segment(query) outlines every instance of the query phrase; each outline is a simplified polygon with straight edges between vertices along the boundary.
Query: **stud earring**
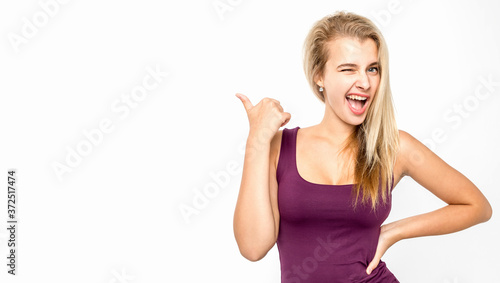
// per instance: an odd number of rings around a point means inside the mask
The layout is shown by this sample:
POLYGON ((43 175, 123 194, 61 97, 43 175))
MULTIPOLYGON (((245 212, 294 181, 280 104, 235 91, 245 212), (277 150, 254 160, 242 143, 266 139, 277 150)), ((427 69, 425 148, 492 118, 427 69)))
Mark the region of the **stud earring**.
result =
POLYGON ((323 87, 321 86, 320 85, 319 91, 322 92, 324 91, 323 87))

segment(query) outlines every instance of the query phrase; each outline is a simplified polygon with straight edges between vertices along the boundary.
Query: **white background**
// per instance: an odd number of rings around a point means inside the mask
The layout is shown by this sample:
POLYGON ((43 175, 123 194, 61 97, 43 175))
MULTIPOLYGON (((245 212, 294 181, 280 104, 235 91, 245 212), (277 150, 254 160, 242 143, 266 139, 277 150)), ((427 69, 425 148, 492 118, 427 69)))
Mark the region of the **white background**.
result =
MULTIPOLYGON (((305 127, 320 123, 325 108, 309 89, 302 70, 301 47, 307 32, 315 21, 337 10, 347 10, 367 16, 381 28, 389 47, 391 82, 399 127, 421 140, 443 159, 470 179, 491 202, 494 213, 490 221, 453 234, 402 240, 390 248, 382 258, 401 282, 498 282, 500 224, 496 214, 499 208, 500 130, 500 5, 495 1, 299 1, 79 1, 55 2, 50 16, 38 1, 2 1, 0 5, 0 69, 1 173, 4 177, 0 197, 0 226, 7 227, 7 169, 18 169, 18 231, 17 276, 7 275, 7 229, 0 230, 0 282, 280 282, 279 256, 275 245, 262 261, 251 262, 240 256, 233 233, 232 220, 240 183, 248 125, 246 114, 236 92, 245 93, 255 105, 264 97, 275 97, 292 117, 286 128, 305 127), (128 117, 112 108, 141 87, 149 67, 167 74, 131 108, 128 117), (209 187, 217 190, 197 213, 185 218, 179 207, 192 207, 198 192, 209 187), (67 165, 66 158, 79 146, 88 153, 58 178, 53 164, 67 165), (94 132, 105 119, 114 127, 91 147, 85 132, 94 132), (480 84, 489 78, 494 83, 489 90, 480 84), (474 95, 477 88, 488 98, 479 99, 474 95), (458 114, 453 105, 462 105, 464 116, 458 114), (444 133, 444 139, 432 138, 435 131, 444 133), (231 8, 219 13, 214 4, 231 8), (214 175, 229 177, 215 182, 214 175), (36 30, 26 28, 31 22, 36 30)), ((438 209, 446 204, 407 176, 393 191, 393 207, 387 222, 438 209)))

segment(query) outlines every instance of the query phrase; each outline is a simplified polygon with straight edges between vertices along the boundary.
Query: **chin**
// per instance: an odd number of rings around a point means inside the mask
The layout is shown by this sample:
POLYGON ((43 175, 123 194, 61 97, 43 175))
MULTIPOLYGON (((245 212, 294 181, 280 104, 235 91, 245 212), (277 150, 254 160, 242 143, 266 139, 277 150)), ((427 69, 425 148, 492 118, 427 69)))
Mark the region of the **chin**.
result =
POLYGON ((364 121, 365 119, 362 120, 358 122, 352 123, 351 124, 351 125, 356 126, 357 126, 361 125, 364 121))
POLYGON ((348 124, 349 124, 353 126, 358 126, 360 125, 365 121, 366 117, 358 117, 353 119, 349 119, 343 120, 348 124))

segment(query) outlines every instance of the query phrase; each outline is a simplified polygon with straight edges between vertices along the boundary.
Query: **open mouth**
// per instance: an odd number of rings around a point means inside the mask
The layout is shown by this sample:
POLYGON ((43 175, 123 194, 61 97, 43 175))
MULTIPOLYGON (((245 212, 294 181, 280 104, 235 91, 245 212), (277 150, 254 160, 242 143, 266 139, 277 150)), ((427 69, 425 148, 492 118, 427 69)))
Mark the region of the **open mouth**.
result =
POLYGON ((367 97, 356 95, 347 95, 346 98, 347 102, 350 107, 349 108, 356 114, 361 114, 364 112, 369 98, 367 97))

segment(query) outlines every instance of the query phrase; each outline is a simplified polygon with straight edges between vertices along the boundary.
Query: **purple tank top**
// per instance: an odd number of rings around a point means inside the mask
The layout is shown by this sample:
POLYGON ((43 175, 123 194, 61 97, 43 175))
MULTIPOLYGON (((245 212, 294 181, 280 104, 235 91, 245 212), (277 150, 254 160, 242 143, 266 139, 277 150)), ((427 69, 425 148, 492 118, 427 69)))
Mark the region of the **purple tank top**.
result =
POLYGON ((382 260, 369 276, 365 271, 375 254, 380 231, 380 227, 388 216, 391 208, 391 194, 385 206, 382 201, 375 213, 371 210, 371 203, 361 204, 362 191, 355 212, 351 204, 351 191, 354 184, 340 185, 332 185, 311 183, 300 176, 297 169, 296 160, 296 142, 297 132, 300 126, 292 129, 284 128, 282 136, 280 154, 276 174, 278 185, 278 203, 280 216, 279 233, 277 240, 281 269, 281 283, 317 282, 355 282, 388 283, 399 282, 382 260))

